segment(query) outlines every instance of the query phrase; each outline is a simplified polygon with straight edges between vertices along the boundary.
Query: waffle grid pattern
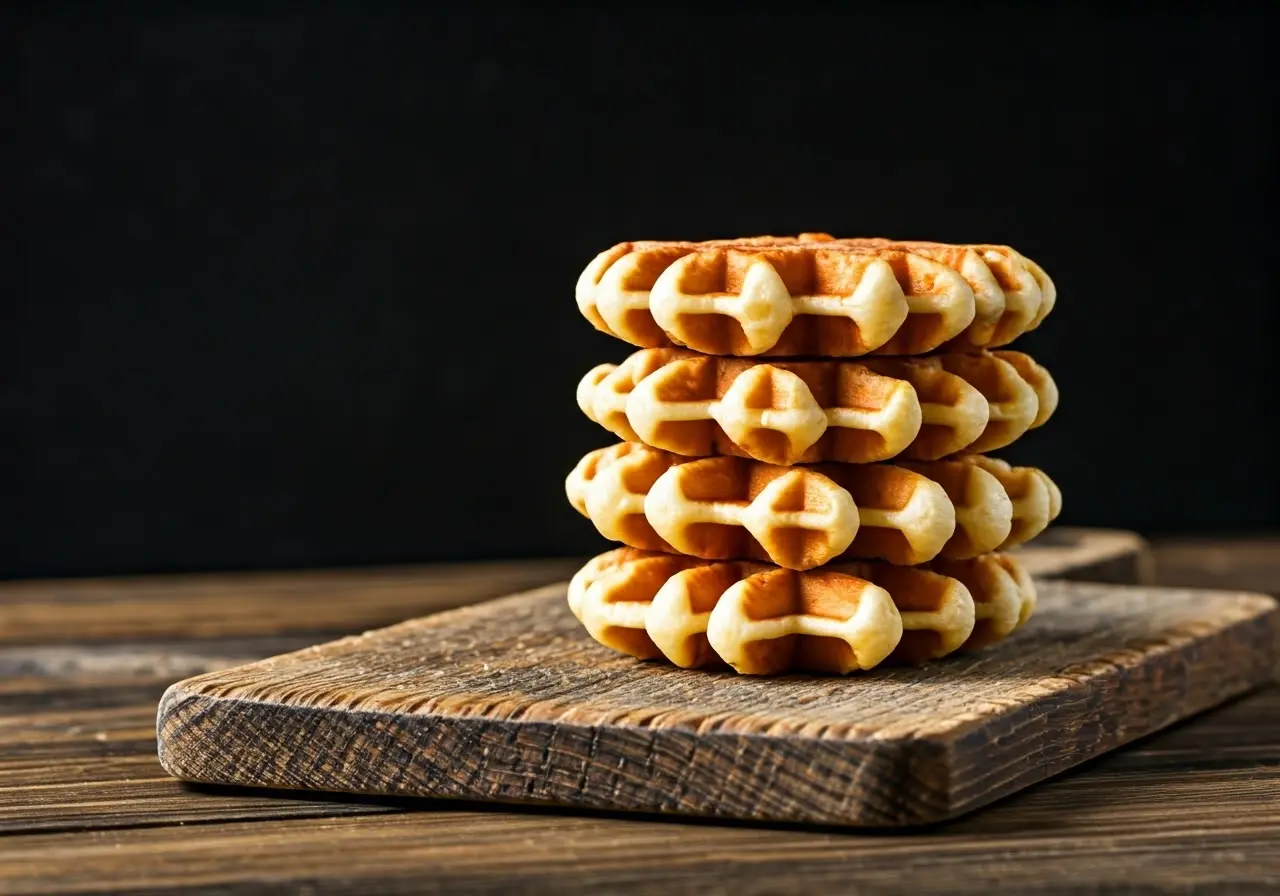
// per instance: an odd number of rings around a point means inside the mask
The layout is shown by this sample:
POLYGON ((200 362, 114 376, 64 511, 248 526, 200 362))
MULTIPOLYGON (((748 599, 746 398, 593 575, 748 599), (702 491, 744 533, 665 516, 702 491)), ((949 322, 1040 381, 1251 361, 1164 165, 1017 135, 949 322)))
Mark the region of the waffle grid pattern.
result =
POLYGON ((569 583, 569 607, 595 641, 643 660, 661 659, 684 668, 725 668, 753 676, 802 671, 845 674, 886 664, 927 662, 1001 641, 1028 621, 1036 604, 1035 585, 1017 559, 1016 548, 1044 531, 1062 511, 1062 492, 1045 472, 987 456, 1046 423, 1058 408, 1059 390, 1050 373, 1027 354, 1004 347, 1041 324, 1056 305, 1056 286, 1041 266, 1007 246, 833 237, 823 232, 702 242, 618 243, 590 261, 576 284, 577 307, 596 328, 639 348, 619 364, 600 364, 583 375, 575 392, 581 411, 622 442, 586 454, 564 480, 568 500, 605 538, 624 545, 590 560, 569 583))

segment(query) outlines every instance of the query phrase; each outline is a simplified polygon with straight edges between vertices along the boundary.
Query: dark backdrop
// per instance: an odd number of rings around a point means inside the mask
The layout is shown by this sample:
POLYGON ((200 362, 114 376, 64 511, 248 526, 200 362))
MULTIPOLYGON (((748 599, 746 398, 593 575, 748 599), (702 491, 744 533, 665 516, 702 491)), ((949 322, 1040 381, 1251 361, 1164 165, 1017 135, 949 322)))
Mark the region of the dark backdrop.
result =
POLYGON ((1267 4, 1170 8, 955 4, 773 4, 767 7, 637 4, 416 7, 349 3, 259 11, 213 3, 184 8, 50 5, 0 22, 7 78, 3 121, 4 261, 0 576, 393 562, 598 551, 605 544, 563 499, 562 478, 582 453, 612 440, 578 413, 572 389, 587 367, 628 353, 577 316, 572 283, 594 253, 628 238, 699 238, 806 230, 1014 244, 1055 277, 1061 302, 1042 330, 1018 343, 1053 369, 1064 394, 1060 414, 1005 455, 1045 466, 1066 492, 1065 523, 1171 530, 1233 530, 1280 525, 1280 472, 1272 429, 1280 392, 1274 264, 1276 139, 1267 4))

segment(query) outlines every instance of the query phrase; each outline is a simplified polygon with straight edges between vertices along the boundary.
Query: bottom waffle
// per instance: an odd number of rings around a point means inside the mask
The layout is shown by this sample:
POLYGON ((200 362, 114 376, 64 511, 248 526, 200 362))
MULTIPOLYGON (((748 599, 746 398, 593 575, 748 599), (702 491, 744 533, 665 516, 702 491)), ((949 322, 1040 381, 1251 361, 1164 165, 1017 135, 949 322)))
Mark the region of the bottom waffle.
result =
POLYGON ((870 669, 884 662, 921 663, 959 650, 973 650, 1002 639, 1029 619, 1036 601, 1032 579, 1012 556, 997 553, 906 568, 878 562, 837 563, 803 573, 757 562, 700 560, 685 556, 621 548, 595 557, 574 576, 567 591, 570 608, 594 639, 611 648, 644 659, 664 658, 685 669, 726 664, 743 674, 772 674, 795 670, 841 673, 870 669))

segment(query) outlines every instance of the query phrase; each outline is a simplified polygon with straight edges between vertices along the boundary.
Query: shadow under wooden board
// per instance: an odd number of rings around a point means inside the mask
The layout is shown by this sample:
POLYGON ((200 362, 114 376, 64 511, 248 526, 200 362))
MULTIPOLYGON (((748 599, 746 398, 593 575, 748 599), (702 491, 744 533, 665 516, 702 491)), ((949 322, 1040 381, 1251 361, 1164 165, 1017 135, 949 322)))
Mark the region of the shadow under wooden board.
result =
POLYGON ((644 663, 615 653, 589 639, 566 607, 564 585, 555 585, 180 682, 169 689, 159 707, 160 762, 178 778, 211 783, 675 813, 732 819, 879 827, 920 825, 955 817, 1260 685, 1274 673, 1280 619, 1274 599, 1263 595, 1041 580, 1037 616, 1010 639, 984 651, 915 668, 883 669, 847 677, 793 676, 757 678, 644 663))

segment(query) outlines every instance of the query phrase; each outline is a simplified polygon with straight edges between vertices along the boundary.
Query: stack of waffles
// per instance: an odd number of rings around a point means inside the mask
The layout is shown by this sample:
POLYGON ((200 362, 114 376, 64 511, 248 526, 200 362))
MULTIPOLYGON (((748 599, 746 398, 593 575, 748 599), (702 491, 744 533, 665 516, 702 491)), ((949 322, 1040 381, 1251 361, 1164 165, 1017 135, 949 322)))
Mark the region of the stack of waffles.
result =
POLYGON ((594 639, 615 650, 688 668, 726 665, 746 675, 798 670, 846 673, 890 662, 921 663, 998 642, 1028 620, 1037 601, 1031 578, 1007 550, 1039 534, 1061 511, 1061 493, 1044 471, 1012 465, 989 455, 1049 420, 1059 398, 1050 374, 1025 353, 1002 348, 1041 323, 1055 305, 1055 285, 1039 266, 1007 246, 835 238, 817 233, 706 242, 636 242, 616 245, 590 262, 577 283, 578 308, 596 328, 640 348, 621 363, 596 366, 580 381, 576 396, 583 413, 623 441, 587 454, 565 480, 569 501, 607 538, 625 545, 589 561, 569 584, 569 607, 594 639))

